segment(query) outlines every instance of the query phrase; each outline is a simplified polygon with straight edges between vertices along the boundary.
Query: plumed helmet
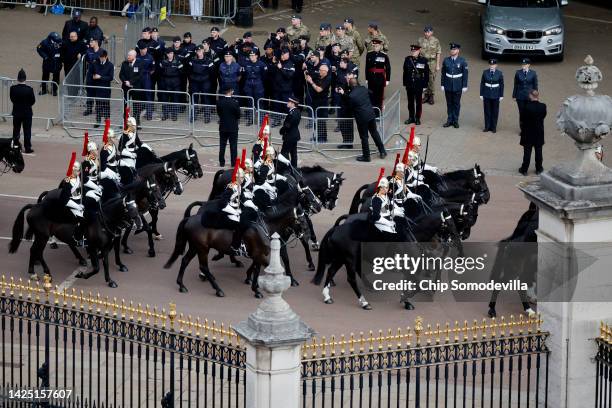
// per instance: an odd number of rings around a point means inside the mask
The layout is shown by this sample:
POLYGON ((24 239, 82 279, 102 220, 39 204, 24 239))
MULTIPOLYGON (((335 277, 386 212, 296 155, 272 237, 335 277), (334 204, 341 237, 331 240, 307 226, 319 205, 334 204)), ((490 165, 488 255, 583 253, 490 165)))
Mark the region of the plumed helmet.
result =
POLYGON ((420 148, 421 146, 421 140, 419 136, 415 136, 413 141, 414 147, 420 148))
POLYGON ((73 165, 73 169, 77 171, 80 171, 81 167, 81 163, 79 161, 75 161, 73 165))
POLYGON ((419 157, 417 153, 413 151, 410 151, 408 156, 411 166, 415 166, 417 165, 419 161, 419 157))
POLYGON ((130 127, 136 128, 137 124, 136 120, 133 116, 129 116, 127 120, 127 125, 130 127))
POLYGON ((378 188, 387 188, 389 187, 389 183, 387 179, 388 178, 382 177, 378 184, 378 188))
POLYGON ((89 141, 87 145, 87 151, 90 152, 99 150, 97 148, 97 147, 96 143, 93 141, 89 141))
POLYGON ((240 167, 237 171, 237 178, 242 179, 244 179, 245 174, 243 169, 241 168, 240 167))
POLYGON ((108 132, 108 138, 110 139, 115 137, 115 133, 113 129, 109 129, 108 132))
POLYGON ((265 152, 266 156, 269 155, 273 156, 275 155, 275 151, 273 147, 274 146, 268 145, 265 152))
POLYGON ((247 158, 246 158, 244 162, 244 168, 247 169, 252 169, 253 167, 253 163, 251 159, 247 158))
POLYGON ((396 172, 404 173, 405 171, 405 165, 402 163, 400 163, 398 162, 395 167, 395 172, 398 173, 396 172))

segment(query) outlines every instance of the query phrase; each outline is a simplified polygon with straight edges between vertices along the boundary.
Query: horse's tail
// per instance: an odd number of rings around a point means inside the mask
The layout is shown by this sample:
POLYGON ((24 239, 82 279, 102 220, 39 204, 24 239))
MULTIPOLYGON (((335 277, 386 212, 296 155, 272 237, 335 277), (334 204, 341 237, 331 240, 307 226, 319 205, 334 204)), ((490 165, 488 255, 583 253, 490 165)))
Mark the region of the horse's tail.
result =
POLYGON ((346 220, 349 216, 349 214, 346 214, 339 217, 334 224, 334 227, 339 226, 342 221, 346 220))
POLYGON ((349 212, 349 214, 356 214, 359 210, 359 206, 362 202, 361 197, 362 192, 368 188, 369 184, 364 184, 357 190, 352 200, 349 212))
POLYGON ((194 201, 196 202, 192 202, 186 209, 184 213, 184 218, 187 218, 191 216, 191 212, 194 207, 198 206, 202 206, 205 202, 206 201, 194 201))
POLYGON ((217 184, 219 177, 223 174, 224 170, 218 170, 215 174, 213 180, 213 184, 208 200, 211 200, 215 198, 220 192, 218 187, 217 184))
POLYGON ((187 244, 187 240, 184 229, 185 225, 189 218, 185 218, 181 220, 177 228, 176 238, 175 245, 173 252, 168 260, 163 267, 168 270, 172 265, 178 258, 178 257, 184 253, 187 244))
POLYGON ((26 211, 32 208, 36 204, 26 204, 20 211, 14 223, 12 233, 12 239, 9 244, 9 253, 12 254, 16 253, 18 249, 23 238, 24 232, 24 215, 26 211))
POLYGON ((320 244, 318 260, 317 265, 317 269, 316 273, 311 282, 316 285, 320 285, 322 281, 325 274, 326 268, 330 261, 328 260, 329 254, 331 250, 329 241, 332 234, 335 229, 335 225, 326 233, 322 240, 320 244))
POLYGON ((37 200, 37 203, 41 203, 44 198, 48 193, 48 191, 43 191, 39 196, 37 200))

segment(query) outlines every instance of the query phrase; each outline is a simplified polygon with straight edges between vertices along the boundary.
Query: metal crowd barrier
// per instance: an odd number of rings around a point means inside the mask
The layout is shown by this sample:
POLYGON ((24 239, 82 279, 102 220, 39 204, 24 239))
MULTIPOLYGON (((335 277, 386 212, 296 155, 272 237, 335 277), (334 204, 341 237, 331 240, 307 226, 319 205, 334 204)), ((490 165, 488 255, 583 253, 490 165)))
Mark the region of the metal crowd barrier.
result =
MULTIPOLYGON (((258 103, 259 124, 267 113, 269 120, 272 142, 278 144, 282 144, 282 137, 279 132, 282 125, 287 114, 287 102, 277 100, 261 98, 258 103)), ((314 118, 314 112, 312 108, 308 106, 301 106, 302 113, 299 128, 301 139, 298 143, 298 150, 308 152, 316 150, 316 140, 314 136, 316 131, 316 121, 314 118)))
POLYGON ((86 10, 108 12, 120 13, 128 1, 120 0, 61 0, 58 2, 66 8, 71 9, 78 8, 76 9, 86 10))
MULTIPOLYGON (((192 95, 191 101, 193 108, 193 135, 203 147, 219 146, 219 131, 216 104, 217 99, 224 96, 212 93, 196 93, 192 95)), ((240 104, 241 115, 239 123, 239 135, 238 144, 244 144, 253 143, 257 138, 260 123, 255 108, 255 103, 253 97, 235 95, 234 98, 238 100, 240 104)))
POLYGON ((142 141, 161 141, 191 137, 192 133, 192 106, 190 102, 190 95, 186 92, 178 92, 158 90, 129 89, 127 96, 129 109, 132 115, 136 117, 141 127, 141 134, 154 134, 160 136, 156 138, 140 137, 142 141), (158 101, 153 101, 157 93, 158 101))
POLYGON ((61 116, 64 129, 90 129, 98 125, 103 125, 106 118, 110 118, 113 124, 123 123, 124 102, 122 89, 114 87, 110 88, 111 98, 98 98, 87 95, 88 89, 91 95, 98 90, 109 90, 109 88, 97 87, 90 86, 86 87, 78 85, 65 85, 62 87, 61 106, 61 116), (91 114, 85 115, 88 110, 91 110, 91 114))
MULTIPOLYGON (((318 107, 315 112, 316 118, 316 151, 331 159, 342 159, 362 155, 361 142, 356 123, 353 117, 342 117, 342 108, 333 106, 328 106, 324 107, 318 107), (346 153, 339 157, 330 155, 331 152, 342 152, 346 153)), ((377 124, 378 130, 382 139, 383 129, 383 125, 379 108, 373 107, 377 117, 377 124)), ((376 152, 377 150, 370 136, 369 141, 371 152, 376 152)))
POLYGON ((398 89, 392 96, 385 100, 384 103, 382 115, 382 121, 383 127, 381 133, 383 143, 387 143, 390 139, 400 131, 401 123, 401 97, 400 92, 398 89))
POLYGON ((168 2, 168 8, 167 13, 168 17, 179 16, 191 17, 195 19, 209 19, 218 23, 222 21, 224 28, 227 23, 235 18, 237 11, 237 0, 174 0, 168 2))
MULTIPOLYGON (((33 88, 36 102, 33 108, 33 119, 46 120, 46 131, 61 119, 60 111, 59 88, 57 84, 52 81, 32 80, 27 80, 25 83, 33 88), (41 94, 43 87, 47 90, 47 93, 41 94)), ((12 103, 10 100, 10 87, 18 83, 17 80, 5 77, 0 77, 0 115, 6 120, 7 117, 12 117, 12 103)))

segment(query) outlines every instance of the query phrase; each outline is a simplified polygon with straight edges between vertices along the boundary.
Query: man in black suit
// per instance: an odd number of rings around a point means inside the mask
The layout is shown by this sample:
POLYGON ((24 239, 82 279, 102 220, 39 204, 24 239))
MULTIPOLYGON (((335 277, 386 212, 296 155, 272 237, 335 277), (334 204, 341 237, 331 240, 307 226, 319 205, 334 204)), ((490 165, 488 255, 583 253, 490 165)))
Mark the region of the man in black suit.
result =
POLYGON ((237 156, 237 145, 239 126, 239 121, 241 116, 240 105, 236 98, 232 97, 234 90, 230 87, 223 89, 224 95, 219 98, 216 105, 217 113, 219 117, 219 133, 220 137, 219 156, 219 163, 220 167, 225 167, 225 150, 229 140, 231 163, 235 163, 237 156))
POLYGON ((532 149, 535 150, 535 156, 536 174, 540 174, 543 170, 542 163, 543 159, 542 152, 542 148, 544 144, 544 120, 547 113, 546 104, 539 102, 539 93, 536 89, 529 92, 529 102, 523 107, 523 131, 521 135, 520 143, 524 148, 523 162, 519 171, 522 175, 526 176, 529 167, 532 149))
POLYGON ((287 105, 289 112, 285 118, 282 128, 280 129, 280 133, 282 136, 282 140, 281 155, 285 157, 285 158, 290 157, 290 162, 293 167, 297 168, 298 164, 297 148, 297 144, 300 139, 299 125, 301 118, 301 112, 297 108, 299 101, 293 96, 288 99, 287 105))
MULTIPOLYGON (((143 88, 142 81, 142 76, 143 74, 141 64, 140 62, 136 60, 136 50, 129 50, 126 61, 123 61, 120 69, 119 78, 122 84, 122 88, 124 93, 124 103, 127 107, 128 100, 128 96, 134 101, 140 101, 141 97, 140 93, 135 91, 129 92, 132 89, 136 90, 143 88)), ((138 127, 140 124, 140 114, 142 110, 142 103, 137 102, 133 104, 134 110, 131 114, 135 117, 138 127)))
POLYGON ((33 153, 31 142, 31 129, 33 112, 32 107, 36 102, 33 88, 25 84, 26 78, 26 73, 22 68, 17 75, 18 84, 11 86, 10 91, 10 99, 13 104, 12 114, 13 118, 13 138, 15 142, 19 142, 21 128, 23 128, 25 153, 33 153))
POLYGON ((357 161, 370 162, 370 152, 368 138, 368 131, 379 151, 380 158, 385 158, 387 153, 377 128, 376 118, 373 107, 370 100, 368 89, 360 85, 356 77, 349 80, 349 89, 346 93, 341 87, 337 90, 345 99, 347 104, 352 112, 356 122, 362 145, 362 155, 356 158, 357 161))

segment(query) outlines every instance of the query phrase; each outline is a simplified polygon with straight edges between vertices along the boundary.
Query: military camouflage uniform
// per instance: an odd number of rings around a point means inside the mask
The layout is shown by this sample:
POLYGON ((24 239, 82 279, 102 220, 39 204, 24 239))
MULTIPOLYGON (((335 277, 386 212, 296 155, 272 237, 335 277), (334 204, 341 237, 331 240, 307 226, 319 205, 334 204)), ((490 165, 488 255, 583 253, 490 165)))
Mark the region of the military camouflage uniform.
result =
POLYGON ((357 30, 353 28, 353 29, 349 30, 345 30, 345 36, 351 38, 353 42, 353 52, 352 61, 355 65, 360 66, 360 56, 364 53, 365 49, 365 44, 361 35, 357 30))
POLYGON ((332 44, 332 36, 330 35, 326 35, 322 36, 319 36, 315 44, 315 48, 319 47, 321 46, 326 47, 332 44))
POLYGON ((288 26, 286 29, 287 36, 290 42, 291 40, 297 39, 301 36, 304 36, 309 42, 310 40, 310 32, 307 26, 302 23, 299 27, 295 27, 292 25, 288 26))
POLYGON ((418 42, 421 47, 421 55, 428 60, 429 70, 429 80, 427 88, 425 92, 426 94, 426 100, 433 104, 433 100, 435 85, 436 73, 437 75, 436 66, 437 55, 441 53, 441 47, 438 39, 432 36, 428 39, 424 37, 419 38, 418 42))
POLYGON ((368 31, 368 33, 364 41, 367 49, 367 52, 373 51, 372 40, 374 39, 378 39, 382 41, 382 51, 386 53, 388 53, 389 49, 389 41, 385 35, 381 32, 379 30, 378 34, 371 35, 368 31))
POLYGON ((353 37, 349 37, 348 35, 345 35, 341 38, 336 35, 332 35, 332 44, 335 43, 339 43, 341 51, 344 50, 352 50, 354 54, 355 52, 355 48, 354 41, 353 37))

